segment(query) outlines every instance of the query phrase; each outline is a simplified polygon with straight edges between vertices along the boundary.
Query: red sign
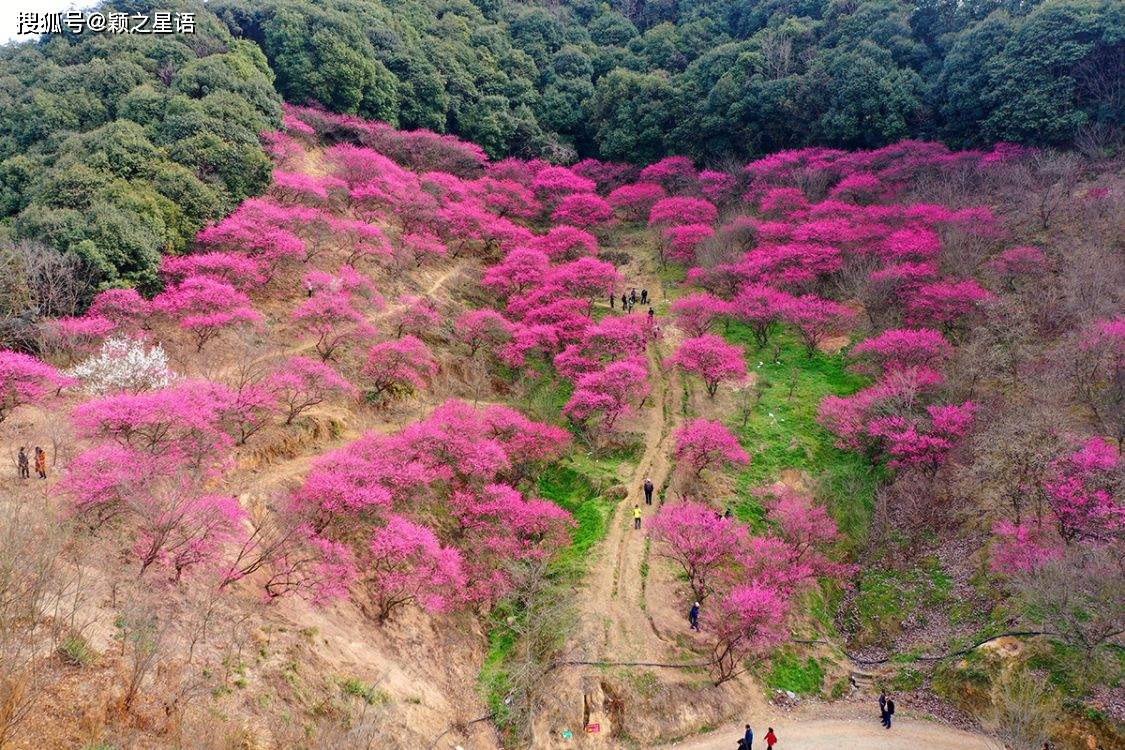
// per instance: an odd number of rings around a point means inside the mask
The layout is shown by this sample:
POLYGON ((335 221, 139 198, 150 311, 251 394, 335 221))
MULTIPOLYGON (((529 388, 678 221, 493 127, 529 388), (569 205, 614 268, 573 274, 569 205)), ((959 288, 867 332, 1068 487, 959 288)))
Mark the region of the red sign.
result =
POLYGON ((588 724, 585 729, 587 733, 592 734, 600 733, 600 723, 588 724))

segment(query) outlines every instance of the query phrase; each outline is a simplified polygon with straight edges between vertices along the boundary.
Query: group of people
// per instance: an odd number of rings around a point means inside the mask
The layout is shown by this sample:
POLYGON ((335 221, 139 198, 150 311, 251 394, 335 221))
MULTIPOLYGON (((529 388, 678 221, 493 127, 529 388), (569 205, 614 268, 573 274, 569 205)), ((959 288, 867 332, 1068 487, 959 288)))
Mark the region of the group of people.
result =
MULTIPOLYGON (((649 297, 648 289, 642 289, 639 295, 634 287, 629 293, 622 293, 620 297, 621 309, 627 313, 631 313, 638 302, 643 305, 648 305, 648 315, 651 320, 654 316, 654 312, 649 297)), ((608 296, 610 308, 614 310, 618 298, 612 293, 608 296)))
MULTIPOLYGON (((739 741, 738 746, 738 750, 752 750, 754 735, 751 725, 746 724, 744 736, 739 741)), ((766 744, 767 750, 771 750, 778 741, 778 739, 772 727, 769 727, 764 738, 766 744)))
MULTIPOLYGON (((46 453, 41 447, 36 446, 34 450, 34 463, 37 476, 41 479, 47 479, 47 472, 46 453)), ((29 457, 24 446, 20 446, 18 453, 17 462, 19 478, 24 479, 30 478, 30 466, 29 457)))

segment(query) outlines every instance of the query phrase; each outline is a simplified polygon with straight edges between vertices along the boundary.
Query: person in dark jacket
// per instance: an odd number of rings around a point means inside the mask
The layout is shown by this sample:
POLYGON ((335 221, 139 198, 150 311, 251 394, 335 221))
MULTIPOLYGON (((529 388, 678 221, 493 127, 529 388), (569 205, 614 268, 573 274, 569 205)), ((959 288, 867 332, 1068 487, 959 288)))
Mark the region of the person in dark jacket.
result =
POLYGON ((637 302, 638 297, 637 290, 633 288, 630 293, 630 302, 634 304, 637 302))
POLYGON ((689 621, 691 629, 696 631, 700 631, 699 623, 700 605, 698 601, 695 601, 689 611, 689 621))
POLYGON ((609 302, 611 309, 615 308, 616 295, 614 293, 610 293, 609 296, 609 302))
POLYGON ((626 293, 622 293, 621 297, 622 309, 623 311, 627 311, 628 303, 628 298, 626 293))
POLYGON ((887 697, 885 692, 881 692, 878 700, 881 723, 885 726, 887 726, 887 716, 886 709, 887 697))
POLYGON ((648 289, 642 289, 640 298, 641 304, 648 304, 648 289))
POLYGON ((643 484, 643 488, 646 505, 651 505, 654 491, 654 485, 651 478, 646 478, 643 484))
POLYGON ((17 463, 18 461, 18 470, 19 478, 24 479, 29 478, 30 474, 29 467, 29 460, 25 449, 22 445, 19 449, 17 463))
POLYGON ((654 319, 654 309, 650 306, 647 313, 650 324, 654 319))
POLYGON ((745 732, 740 744, 740 750, 752 750, 752 746, 754 735, 751 727, 747 724, 745 727, 745 732))
POLYGON ((886 711, 885 728, 890 729, 891 728, 895 711, 895 704, 893 699, 888 698, 885 711, 886 711))

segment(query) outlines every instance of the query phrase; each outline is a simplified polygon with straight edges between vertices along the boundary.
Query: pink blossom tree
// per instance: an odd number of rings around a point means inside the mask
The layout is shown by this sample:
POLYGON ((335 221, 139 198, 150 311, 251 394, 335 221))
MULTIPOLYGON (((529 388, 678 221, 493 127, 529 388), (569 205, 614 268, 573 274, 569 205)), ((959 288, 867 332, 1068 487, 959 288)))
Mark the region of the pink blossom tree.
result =
POLYGON ((933 329, 892 329, 883 332, 856 345, 851 351, 849 356, 866 364, 879 373, 891 370, 920 367, 938 368, 952 352, 952 347, 941 332, 933 329))
POLYGON ((740 288, 736 296, 728 305, 729 314, 735 319, 749 326, 760 349, 766 345, 771 334, 785 313, 793 303, 794 299, 791 295, 762 284, 746 284, 740 288))
POLYGON ((225 547, 239 539, 246 514, 236 498, 219 495, 197 495, 195 486, 172 481, 161 483, 153 490, 133 497, 129 513, 136 519, 138 538, 134 549, 141 564, 140 576, 155 564, 168 569, 177 581, 188 569, 203 565, 220 565, 225 547))
POLYGON ((714 235, 714 231, 709 225, 692 223, 667 227, 663 233, 663 241, 661 245, 661 262, 668 260, 684 264, 690 264, 695 260, 696 252, 700 245, 714 235))
POLYGON ((993 295, 972 279, 958 281, 944 280, 921 285, 907 301, 906 320, 913 325, 933 325, 940 326, 948 332, 958 324, 980 312, 982 305, 993 299, 993 295))
POLYGON ((587 299, 591 301, 604 298, 620 286, 622 282, 620 274, 612 263, 586 256, 573 261, 554 267, 547 276, 547 281, 564 289, 569 295, 587 299))
POLYGON ((257 261, 245 255, 228 252, 215 251, 182 256, 163 256, 161 263, 161 272, 167 281, 177 283, 191 277, 208 277, 227 284, 243 291, 261 285, 265 280, 257 261))
POLYGON ((586 228, 603 226, 613 219, 613 207, 604 199, 593 193, 575 193, 563 197, 558 203, 552 214, 552 220, 558 223, 570 225, 581 228, 586 228))
POLYGON ((263 318, 252 306, 248 297, 227 283, 208 277, 194 276, 168 288, 153 300, 152 305, 154 309, 176 320, 179 326, 190 334, 194 341, 197 352, 201 352, 204 346, 222 332, 234 326, 260 323, 263 318))
POLYGON ((694 190, 698 184, 698 176, 693 163, 687 156, 669 156, 647 166, 641 170, 639 178, 641 182, 658 183, 671 193, 685 192, 694 190))
POLYGON ((473 358, 482 347, 495 353, 501 347, 513 338, 513 325, 495 310, 485 308, 477 310, 468 310, 459 316, 455 324, 455 332, 459 340, 469 348, 469 356, 473 358))
POLYGON ((602 434, 611 432, 620 417, 642 401, 649 393, 648 371, 642 360, 632 358, 610 363, 603 369, 588 373, 579 377, 574 392, 562 411, 570 418, 590 430, 594 418, 598 418, 598 429, 602 434))
POLYGON ((649 214, 653 206, 660 200, 667 197, 667 193, 662 186, 654 183, 636 183, 622 186, 611 191, 607 197, 607 201, 616 211, 618 216, 624 220, 636 222, 643 221, 649 214))
POLYGON ((69 382, 53 367, 27 354, 0 349, 0 423, 15 409, 23 405, 39 403, 52 392, 61 388, 69 382))
POLYGON ((375 605, 377 622, 384 624, 394 611, 413 601, 427 611, 433 613, 445 611, 459 596, 466 584, 466 577, 462 569, 461 556, 455 548, 442 547, 433 531, 398 515, 391 517, 385 526, 374 533, 368 546, 369 557, 365 565, 365 583, 370 587, 375 605))
POLYGON ((700 336, 710 331, 715 321, 720 317, 728 313, 730 309, 727 303, 711 294, 703 292, 690 294, 679 298, 673 302, 670 309, 676 320, 677 326, 689 336, 693 337, 700 336))
POLYGON ((705 334, 700 336, 684 340, 679 348, 668 360, 668 364, 680 367, 686 372, 699 376, 704 382, 709 397, 713 399, 721 382, 744 379, 747 375, 744 350, 741 346, 729 344, 715 334, 705 334))
POLYGON ((797 490, 783 483, 777 483, 765 489, 767 497, 767 518, 776 525, 781 537, 789 546, 789 561, 795 565, 807 565, 813 575, 833 575, 842 571, 829 561, 824 556, 824 551, 839 539, 838 527, 824 506, 817 504, 809 494, 797 490))
POLYGON ((562 225, 553 227, 545 234, 535 238, 531 244, 532 248, 543 252, 554 262, 569 261, 588 255, 597 255, 599 248, 598 239, 588 232, 573 226, 562 225))
POLYGON ((746 527, 733 519, 724 517, 706 504, 690 501, 685 502, 662 507, 650 523, 651 535, 657 544, 656 553, 674 562, 684 572, 693 600, 703 602, 714 592, 739 576, 737 551, 746 543, 749 535, 746 527))
POLYGON ((704 197, 716 204, 724 204, 734 197, 737 184, 736 178, 729 173, 710 170, 703 170, 698 174, 700 191, 704 197))
POLYGON ((1083 540, 1107 541, 1121 538, 1125 529, 1125 501, 1118 495, 1125 466, 1118 448, 1100 437, 1089 438, 1079 449, 1055 461, 1053 475, 1046 486, 1049 501, 1058 524, 1060 534, 1066 541, 1083 540))
POLYGON ((442 316, 425 296, 405 295, 399 299, 399 307, 392 316, 391 323, 394 328, 396 337, 400 338, 405 335, 422 337, 433 334, 442 325, 442 316))
POLYGON ((316 338, 313 347, 324 363, 336 358, 341 348, 348 344, 361 342, 374 336, 376 330, 368 323, 364 314, 354 306, 352 295, 345 291, 331 291, 326 289, 317 292, 303 301, 293 312, 293 320, 301 330, 316 338))
POLYGON ((355 388, 334 369, 320 361, 300 356, 289 358, 266 379, 264 386, 285 411, 284 424, 289 425, 302 413, 336 395, 355 397, 357 393, 355 388))
POLYGON ((383 399, 412 391, 423 386, 428 378, 437 373, 437 364, 425 343, 413 336, 408 335, 401 338, 377 344, 372 348, 361 370, 367 379, 369 392, 375 399, 383 399))
POLYGON ((993 536, 990 559, 990 566, 993 572, 1009 575, 1031 573, 1047 562, 1061 558, 1065 552, 1065 546, 1060 539, 1036 519, 1030 519, 1018 524, 1007 520, 1000 520, 992 529, 993 536))
POLYGON ((744 665, 747 660, 761 658, 786 639, 785 625, 791 605, 787 597, 768 585, 752 582, 736 586, 711 605, 703 616, 708 630, 714 633, 715 640, 712 649, 712 670, 716 686, 728 681, 745 671, 744 665))
POLYGON ((735 435, 720 422, 702 419, 692 419, 676 430, 674 455, 677 460, 691 469, 694 478, 700 478, 705 470, 716 470, 725 467, 749 464, 750 455, 743 449, 735 435))
POLYGON ((854 324, 854 312, 838 303, 812 295, 804 295, 793 300, 783 311, 783 319, 795 327, 805 345, 807 357, 812 357, 819 346, 832 336, 840 334, 854 324))
POLYGON ((523 292, 532 287, 543 283, 549 271, 550 260, 547 254, 540 250, 529 248, 516 248, 507 254, 501 262, 488 268, 481 281, 482 286, 506 298, 523 292))
POLYGON ((675 196, 662 199, 655 203, 649 213, 649 226, 658 227, 693 224, 703 224, 710 225, 714 223, 718 213, 716 207, 709 201, 697 198, 675 196))
POLYGON ((119 332, 131 332, 141 327, 151 313, 150 304, 135 289, 110 289, 98 293, 94 298, 87 312, 87 317, 102 318, 111 321, 119 332))

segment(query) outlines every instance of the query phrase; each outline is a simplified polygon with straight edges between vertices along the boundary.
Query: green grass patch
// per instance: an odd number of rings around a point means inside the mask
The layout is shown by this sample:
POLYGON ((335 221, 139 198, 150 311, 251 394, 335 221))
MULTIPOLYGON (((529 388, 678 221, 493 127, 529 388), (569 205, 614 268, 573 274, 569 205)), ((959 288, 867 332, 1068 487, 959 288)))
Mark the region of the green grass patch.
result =
POLYGON ((853 610, 849 613, 857 638, 864 642, 871 642, 885 636, 893 636, 901 630, 901 623, 907 615, 925 609, 933 610, 949 605, 953 582, 935 557, 927 557, 916 567, 901 571, 871 568, 863 572, 859 578, 853 610))
POLYGON ((740 518, 760 528, 764 514, 760 500, 751 493, 755 488, 776 481, 784 469, 805 470, 816 480, 820 497, 826 504, 851 546, 858 547, 865 541, 874 505, 875 491, 884 471, 874 466, 862 455, 836 448, 833 436, 816 421, 818 407, 823 397, 831 395, 850 395, 868 384, 868 378, 849 371, 844 354, 815 353, 807 357, 803 344, 789 331, 778 331, 767 346, 758 350, 749 327, 733 322, 724 331, 727 340, 746 346, 748 370, 757 374, 758 401, 743 425, 739 417, 732 426, 739 431, 743 444, 752 455, 751 465, 739 475, 736 510, 740 518))
POLYGON ((380 689, 373 685, 370 685, 356 678, 345 678, 340 681, 341 691, 345 694, 362 700, 369 705, 383 704, 390 701, 390 695, 384 690, 380 689))
POLYGON ((766 683, 770 688, 789 691, 801 695, 815 695, 821 692, 825 676, 825 672, 820 662, 814 656, 804 659, 791 649, 786 648, 777 653, 771 660, 771 668, 766 678, 766 683))

